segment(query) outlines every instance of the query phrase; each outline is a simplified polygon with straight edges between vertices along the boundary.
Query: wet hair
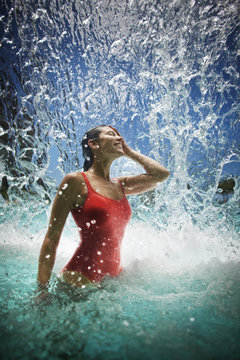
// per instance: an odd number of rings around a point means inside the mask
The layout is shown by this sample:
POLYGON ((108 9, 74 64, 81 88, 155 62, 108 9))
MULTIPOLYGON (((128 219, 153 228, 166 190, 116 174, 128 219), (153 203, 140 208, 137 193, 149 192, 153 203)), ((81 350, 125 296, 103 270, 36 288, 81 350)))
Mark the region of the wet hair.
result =
POLYGON ((82 150, 83 156, 85 160, 83 166, 84 171, 85 171, 89 170, 93 163, 93 154, 91 149, 87 142, 90 140, 95 140, 99 138, 99 135, 101 131, 101 128, 106 126, 108 125, 99 125, 89 130, 83 135, 82 142, 82 150))

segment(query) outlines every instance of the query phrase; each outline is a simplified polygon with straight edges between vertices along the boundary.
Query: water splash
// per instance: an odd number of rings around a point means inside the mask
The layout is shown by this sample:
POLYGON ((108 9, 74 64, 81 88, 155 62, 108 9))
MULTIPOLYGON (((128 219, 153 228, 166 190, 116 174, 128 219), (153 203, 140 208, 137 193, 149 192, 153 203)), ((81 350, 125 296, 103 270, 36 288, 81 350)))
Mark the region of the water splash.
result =
POLYGON ((234 160, 239 167, 239 145, 238 85, 239 61, 237 47, 239 23, 237 15, 238 3, 231 1, 204 3, 176 1, 172 4, 155 2, 104 2, 85 2, 81 5, 74 1, 67 3, 54 1, 50 4, 40 1, 23 3, 17 0, 13 6, 5 2, 1 19, 3 34, 1 41, 2 67, 4 71, 2 78, 2 147, 5 163, 2 167, 2 173, 7 174, 11 184, 24 188, 36 186, 41 191, 37 183, 45 174, 49 162, 48 153, 50 144, 55 144, 59 152, 59 167, 64 173, 81 168, 80 137, 87 128, 103 122, 115 124, 133 147, 151 155, 169 167, 173 175, 166 190, 179 200, 173 208, 191 208, 198 202, 196 212, 202 207, 200 203, 210 203, 214 195, 225 165, 234 160), (186 190, 187 183, 191 188, 191 197, 186 190))
MULTIPOLYGON (((3 262, 0 279, 4 286, 1 301, 4 334, 10 338, 20 356, 24 353, 30 357, 33 349, 38 349, 43 358, 74 357, 92 358, 103 351, 99 343, 104 345, 104 358, 110 358, 119 354, 119 358, 128 358, 134 348, 138 359, 147 358, 154 359, 174 354, 175 358, 206 358, 206 354, 217 357, 216 348, 227 358, 237 353, 236 338, 239 316, 238 297, 239 259, 239 129, 239 4, 237 0, 185 1, 108 1, 46 0, 10 1, 1 1, 0 32, 1 93, 0 108, 0 178, 7 176, 9 203, 1 199, 0 208, 2 219, 0 242, 3 262), (117 279, 107 281, 100 292, 87 293, 86 300, 74 303, 63 297, 46 310, 33 313, 29 301, 35 285, 37 257, 50 211, 49 205, 56 192, 56 181, 50 172, 54 166, 62 173, 82 168, 80 140, 86 129, 102 123, 110 123, 116 126, 133 148, 153 157, 170 169, 172 177, 155 191, 142 196, 132 197, 133 221, 124 240, 122 258, 126 271, 117 279), (220 179, 227 173, 235 179, 234 193, 226 204, 219 204, 215 196, 220 179), (64 342, 58 328, 61 322, 64 335, 71 333, 79 335, 68 337, 69 343, 64 342), (53 165, 49 155, 54 153, 58 161, 53 165), (39 325, 39 332, 36 338, 35 324, 39 325), (127 343, 131 352, 120 346, 127 343), (47 349, 42 346, 48 336, 47 349), (26 340, 19 346, 19 338, 26 340), (221 323, 227 331, 221 331, 221 323), (204 345, 198 344, 199 337, 204 345)), ((69 218, 59 249, 55 270, 56 275, 71 254, 78 241, 78 234, 69 218)), ((112 175, 136 173, 141 171, 137 165, 121 158, 113 167, 112 175)), ((1 346, 5 353, 11 354, 6 341, 1 346)))

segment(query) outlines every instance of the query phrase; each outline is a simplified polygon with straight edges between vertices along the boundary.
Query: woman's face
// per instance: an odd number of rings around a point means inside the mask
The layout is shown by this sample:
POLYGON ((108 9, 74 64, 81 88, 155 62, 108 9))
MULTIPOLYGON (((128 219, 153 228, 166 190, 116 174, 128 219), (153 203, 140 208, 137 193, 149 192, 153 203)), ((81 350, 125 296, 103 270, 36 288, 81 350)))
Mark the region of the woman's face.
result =
POLYGON ((105 154, 109 153, 113 155, 114 154, 116 158, 122 156, 124 153, 122 145, 122 140, 121 136, 116 133, 111 127, 106 126, 101 129, 98 140, 99 150, 105 154))

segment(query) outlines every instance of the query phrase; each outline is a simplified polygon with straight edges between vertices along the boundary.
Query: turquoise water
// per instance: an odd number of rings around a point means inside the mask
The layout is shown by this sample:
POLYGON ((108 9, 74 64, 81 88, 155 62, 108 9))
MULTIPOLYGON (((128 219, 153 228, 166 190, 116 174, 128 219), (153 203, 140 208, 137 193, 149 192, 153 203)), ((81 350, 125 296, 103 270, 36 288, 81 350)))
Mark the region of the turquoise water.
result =
MULTIPOLYGON (((76 0, 24 1, 1 1, 0 34, 1 94, 0 109, 0 181, 6 176, 8 183, 8 202, 0 196, 0 335, 0 359, 174 359, 240 359, 240 244, 239 240, 240 218, 239 86, 239 2, 234 0, 204 1, 186 0, 140 1, 80 1, 76 0), (170 170, 171 176, 153 192, 130 198, 133 216, 124 238, 122 250, 122 263, 124 270, 118 278, 107 278, 98 286, 74 290, 63 285, 58 278, 59 272, 71 256, 79 241, 73 220, 69 217, 59 246, 51 283, 50 293, 47 304, 37 302, 36 281, 39 250, 44 237, 57 184, 65 173, 81 169, 82 162, 80 140, 86 129, 102 123, 110 123, 117 128, 132 148, 156 159, 170 170), (222 195, 217 186, 223 178, 235 179, 234 191, 222 195)), ((123 158, 115 162, 111 176, 138 173, 142 171, 135 163, 123 158)))
POLYGON ((37 263, 38 253, 42 232, 32 235, 31 240, 20 231, 5 227, 1 232, 6 235, 5 244, 1 246, 1 354, 4 359, 148 359, 227 359, 239 359, 240 288, 239 283, 240 270, 239 261, 239 248, 220 248, 219 244, 226 238, 222 235, 217 238, 190 225, 181 231, 171 229, 160 231, 140 222, 135 222, 129 227, 124 241, 122 259, 125 269, 118 278, 107 278, 100 284, 87 289, 73 290, 59 282, 57 275, 75 246, 74 231, 70 235, 71 223, 64 234, 59 250, 51 287, 49 303, 40 305, 35 301, 37 263))

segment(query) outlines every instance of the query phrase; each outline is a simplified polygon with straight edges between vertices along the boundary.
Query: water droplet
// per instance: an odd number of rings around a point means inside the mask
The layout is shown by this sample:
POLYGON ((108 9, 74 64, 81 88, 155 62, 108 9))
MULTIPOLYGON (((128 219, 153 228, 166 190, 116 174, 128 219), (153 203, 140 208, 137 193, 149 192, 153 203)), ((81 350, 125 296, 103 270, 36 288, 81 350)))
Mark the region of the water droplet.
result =
POLYGON ((194 322, 195 320, 194 316, 193 318, 192 316, 190 319, 191 322, 194 322))
POLYGON ((90 223, 88 222, 86 222, 86 226, 89 227, 90 227, 90 223))
POLYGON ((123 325, 128 326, 130 325, 128 321, 126 320, 124 320, 123 323, 123 325))
POLYGON ((100 255, 103 253, 101 251, 97 251, 97 254, 100 255))
POLYGON ((94 224, 96 223, 96 220, 92 219, 94 220, 91 220, 91 223, 94 224))
POLYGON ((101 270, 99 269, 96 271, 99 273, 101 273, 101 270))
POLYGON ((62 195, 62 191, 59 191, 58 194, 61 195, 62 195))
POLYGON ((88 269, 91 269, 91 266, 88 266, 88 269))
POLYGON ((44 257, 46 258, 50 258, 50 254, 49 254, 44 257))
POLYGON ((82 230, 79 226, 78 229, 78 231, 81 231, 82 230))
POLYGON ((68 186, 68 184, 66 183, 62 186, 62 190, 65 190, 68 186))
POLYGON ((107 244, 104 242, 101 244, 104 246, 107 244))

